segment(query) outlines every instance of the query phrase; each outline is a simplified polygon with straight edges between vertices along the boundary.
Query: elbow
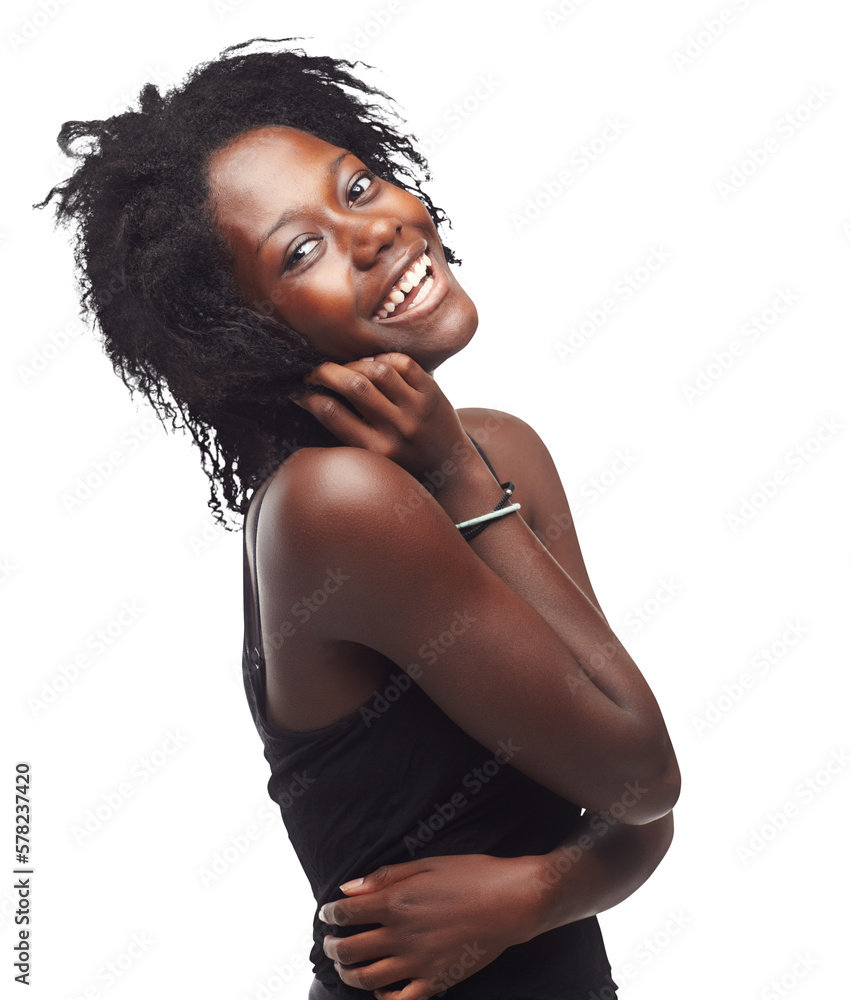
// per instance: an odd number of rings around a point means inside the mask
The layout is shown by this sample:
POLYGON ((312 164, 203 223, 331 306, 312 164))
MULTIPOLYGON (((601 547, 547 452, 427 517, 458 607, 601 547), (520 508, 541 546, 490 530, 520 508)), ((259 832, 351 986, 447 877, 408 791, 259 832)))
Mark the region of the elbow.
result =
POLYGON ((675 755, 671 750, 670 759, 664 771, 653 781, 648 783, 651 787, 648 793, 647 800, 643 814, 639 815, 633 822, 638 825, 653 821, 671 813, 679 798, 681 790, 681 775, 675 755))
POLYGON ((635 779, 632 784, 633 794, 630 801, 631 807, 626 810, 621 822, 633 825, 641 825, 652 822, 670 813, 679 799, 681 788, 681 776, 677 760, 672 748, 655 771, 641 779, 635 779))
POLYGON ((653 822, 670 813, 678 800, 681 789, 681 777, 677 759, 669 744, 667 752, 659 756, 652 766, 639 769, 628 764, 621 772, 616 785, 608 790, 604 801, 595 803, 590 808, 607 816, 616 822, 628 825, 642 825, 653 822))

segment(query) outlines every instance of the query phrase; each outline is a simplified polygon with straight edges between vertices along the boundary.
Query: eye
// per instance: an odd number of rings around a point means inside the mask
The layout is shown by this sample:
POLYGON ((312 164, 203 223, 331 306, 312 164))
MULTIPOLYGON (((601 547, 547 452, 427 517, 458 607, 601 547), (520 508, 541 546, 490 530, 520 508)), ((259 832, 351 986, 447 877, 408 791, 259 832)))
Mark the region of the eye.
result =
POLYGON ((321 241, 321 238, 308 236, 297 243, 284 266, 283 271, 287 271, 296 266, 300 263, 312 252, 314 244, 318 245, 321 241))
POLYGON ((377 178, 375 174, 369 171, 365 171, 357 177, 349 190, 349 203, 350 205, 365 193, 377 182, 377 178))

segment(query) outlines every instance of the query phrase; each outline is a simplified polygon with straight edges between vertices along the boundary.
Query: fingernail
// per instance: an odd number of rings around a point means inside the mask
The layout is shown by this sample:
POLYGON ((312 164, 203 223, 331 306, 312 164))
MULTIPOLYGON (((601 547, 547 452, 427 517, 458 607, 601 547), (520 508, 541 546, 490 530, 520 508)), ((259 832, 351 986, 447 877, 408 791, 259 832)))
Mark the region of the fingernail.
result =
POLYGON ((364 878, 362 877, 357 879, 349 881, 340 886, 339 885, 340 890, 346 892, 353 888, 360 886, 364 882, 364 878))
POLYGON ((374 356, 370 356, 368 357, 364 357, 359 360, 371 361, 376 359, 374 356))
POLYGON ((327 922, 325 919, 325 908, 324 904, 320 908, 318 912, 318 918, 320 921, 327 922))

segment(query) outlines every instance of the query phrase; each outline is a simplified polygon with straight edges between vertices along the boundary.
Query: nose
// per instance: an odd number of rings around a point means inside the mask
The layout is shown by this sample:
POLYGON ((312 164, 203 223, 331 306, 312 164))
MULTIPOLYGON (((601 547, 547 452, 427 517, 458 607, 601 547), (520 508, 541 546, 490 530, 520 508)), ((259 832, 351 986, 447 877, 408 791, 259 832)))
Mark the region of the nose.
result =
POLYGON ((354 214, 350 226, 350 250, 353 263, 361 270, 368 270, 380 257, 382 252, 392 247, 402 227, 401 220, 385 213, 377 214, 354 214))

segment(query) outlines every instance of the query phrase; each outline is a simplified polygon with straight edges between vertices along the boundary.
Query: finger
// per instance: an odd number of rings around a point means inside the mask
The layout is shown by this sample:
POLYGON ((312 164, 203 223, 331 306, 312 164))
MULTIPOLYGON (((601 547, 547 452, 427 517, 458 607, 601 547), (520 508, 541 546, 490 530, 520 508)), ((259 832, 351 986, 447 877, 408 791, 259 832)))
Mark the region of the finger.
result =
POLYGON ((426 392, 433 387, 434 379, 411 357, 400 352, 387 352, 375 356, 375 361, 385 362, 391 365, 410 387, 420 392, 426 392))
POLYGON ((344 367, 361 372, 382 392, 387 399, 397 407, 409 406, 416 400, 417 392, 408 382, 392 361, 393 358, 407 358, 403 354, 386 354, 371 358, 365 358, 349 363, 344 367))
POLYGON ((344 444, 364 448, 368 448, 374 436, 373 430, 358 412, 354 412, 346 405, 332 396, 324 393, 311 393, 297 396, 290 395, 291 401, 308 412, 344 444))
POLYGON ((320 920, 326 923, 335 925, 356 924, 375 922, 386 923, 387 907, 372 906, 354 901, 363 896, 367 896, 388 888, 404 880, 428 870, 428 859, 424 859, 381 866, 362 878, 349 880, 341 885, 340 889, 348 894, 345 898, 326 902, 320 908, 318 914, 320 920), (375 916, 376 920, 361 919, 367 915, 375 916))
MULTIPOLYGON (((335 962, 334 967, 343 982, 347 985, 360 989, 371 991, 378 989, 408 978, 405 974, 402 964, 398 958, 386 958, 364 966, 345 965, 335 962)), ((426 996, 431 994, 422 994, 426 996)))
MULTIPOLYGON (((381 385, 371 379, 368 372, 376 363, 356 361, 343 366, 332 362, 326 362, 314 369, 305 379, 308 384, 322 385, 335 391, 354 407, 367 423, 392 422, 396 411, 396 405, 383 393, 381 385)), ((385 373, 382 382, 392 377, 392 373, 385 373)), ((383 372, 387 365, 379 365, 375 367, 383 372)))
POLYGON ((333 926, 345 926, 375 923, 385 924, 388 917, 388 910, 386 894, 377 890, 375 891, 356 895, 339 900, 332 901, 324 904, 319 911, 319 919, 326 924, 333 926))
POLYGON ((420 979, 413 979, 404 988, 395 989, 379 988, 373 992, 377 1000, 426 1000, 444 992, 447 988, 445 984, 436 983, 420 979))
POLYGON ((328 373, 333 369, 343 367, 335 362, 329 361, 321 363, 311 370, 304 378, 304 382, 308 384, 324 384, 324 380, 328 377, 328 373))
POLYGON ((382 927, 343 937, 328 934, 323 937, 323 948, 325 955, 342 965, 352 965, 366 961, 374 961, 386 957, 392 948, 389 942, 389 936, 386 928, 382 927))

